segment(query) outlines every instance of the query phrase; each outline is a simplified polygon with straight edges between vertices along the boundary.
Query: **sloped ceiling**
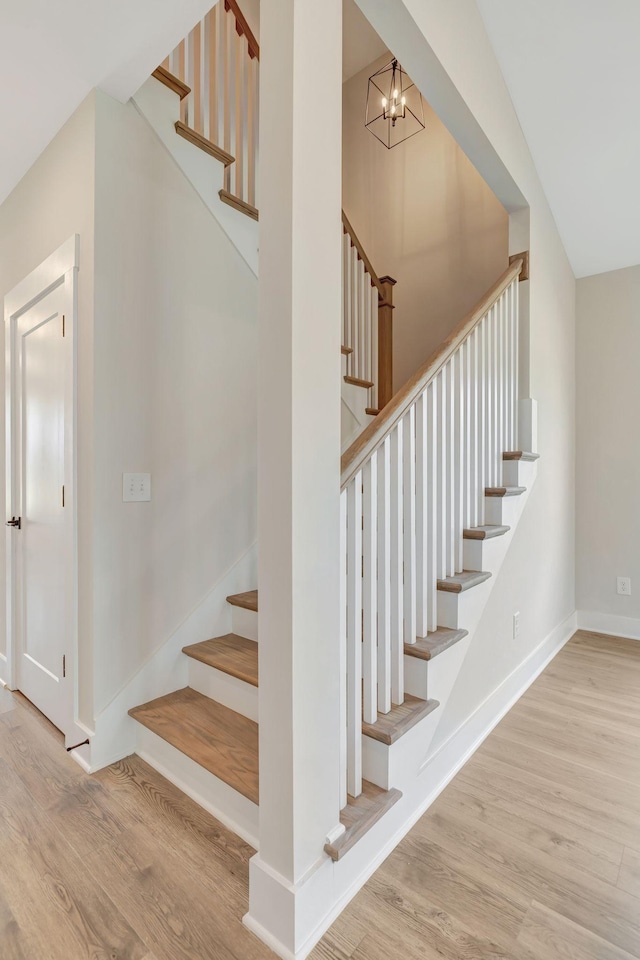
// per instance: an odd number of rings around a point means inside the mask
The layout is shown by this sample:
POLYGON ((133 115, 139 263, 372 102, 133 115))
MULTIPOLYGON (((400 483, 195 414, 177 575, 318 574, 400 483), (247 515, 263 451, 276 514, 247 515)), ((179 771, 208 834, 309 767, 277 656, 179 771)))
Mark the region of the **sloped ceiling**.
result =
POLYGON ((482 0, 477 1, 574 271, 580 277, 640 263, 640 135, 638 127, 638 97, 640 89, 640 0, 482 0))
POLYGON ((0 6, 0 125, 2 149, 0 157, 0 203, 5 198, 84 98, 97 86, 123 100, 129 97, 175 44, 211 6, 210 0, 46 0, 2 0, 0 6))

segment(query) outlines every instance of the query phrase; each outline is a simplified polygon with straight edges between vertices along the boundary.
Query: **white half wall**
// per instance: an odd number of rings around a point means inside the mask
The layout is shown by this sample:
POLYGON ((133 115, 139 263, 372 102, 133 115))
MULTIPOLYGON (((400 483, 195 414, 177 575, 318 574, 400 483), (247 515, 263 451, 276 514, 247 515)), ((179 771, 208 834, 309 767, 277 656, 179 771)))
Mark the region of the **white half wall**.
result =
POLYGON ((640 265, 580 279, 577 284, 577 459, 576 482, 577 535, 576 550, 577 604, 582 627, 602 632, 640 637, 640 513, 638 506, 640 483, 640 451, 636 431, 636 415, 640 409, 640 265), (631 596, 617 595, 617 577, 631 577, 631 596))

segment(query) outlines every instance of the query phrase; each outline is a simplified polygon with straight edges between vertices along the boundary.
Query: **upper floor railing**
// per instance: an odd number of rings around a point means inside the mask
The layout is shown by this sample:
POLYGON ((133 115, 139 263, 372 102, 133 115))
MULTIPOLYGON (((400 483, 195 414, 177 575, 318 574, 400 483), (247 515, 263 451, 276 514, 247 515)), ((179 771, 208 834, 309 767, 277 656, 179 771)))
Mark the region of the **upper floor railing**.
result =
POLYGON ((393 294, 394 280, 388 276, 379 278, 343 210, 342 216, 343 228, 343 312, 343 347, 347 349, 347 374, 349 379, 361 385, 370 385, 370 409, 375 412, 383 408, 391 399, 393 391, 393 346, 392 342, 393 294))
POLYGON ((161 66, 190 89, 181 102, 181 122, 222 150, 228 157, 225 168, 222 198, 258 219, 257 178, 259 86, 259 45, 235 0, 220 0, 176 47, 161 66))

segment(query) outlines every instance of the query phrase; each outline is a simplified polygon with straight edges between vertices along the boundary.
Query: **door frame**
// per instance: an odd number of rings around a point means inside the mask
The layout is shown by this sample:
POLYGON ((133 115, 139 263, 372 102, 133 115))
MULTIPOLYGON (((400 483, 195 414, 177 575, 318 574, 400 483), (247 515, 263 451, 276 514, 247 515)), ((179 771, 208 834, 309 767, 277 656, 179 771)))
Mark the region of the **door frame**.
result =
MULTIPOLYGON (((73 235, 4 297, 5 345, 5 400, 6 506, 7 520, 17 514, 18 474, 15 448, 17 407, 15 400, 16 380, 15 374, 17 322, 22 315, 55 289, 63 286, 65 297, 65 336, 71 339, 72 368, 67 367, 65 379, 65 436, 70 437, 70 445, 65 444, 65 501, 70 511, 66 548, 70 574, 70 639, 66 668, 69 679, 66 728, 63 732, 67 738, 76 736, 78 711, 78 594, 77 515, 77 278, 79 267, 79 235, 73 235)), ((5 526, 6 577, 6 681, 9 688, 16 689, 20 639, 16 627, 14 600, 17 576, 16 538, 20 534, 5 526)))

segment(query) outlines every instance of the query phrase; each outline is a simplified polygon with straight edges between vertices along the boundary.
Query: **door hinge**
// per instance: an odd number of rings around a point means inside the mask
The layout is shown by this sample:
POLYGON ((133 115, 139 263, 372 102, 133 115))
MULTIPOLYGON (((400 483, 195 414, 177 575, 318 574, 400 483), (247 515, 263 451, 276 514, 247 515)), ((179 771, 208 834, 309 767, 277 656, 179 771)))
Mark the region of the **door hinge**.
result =
POLYGON ((62 336, 65 337, 65 316, 63 313, 62 318, 62 336))
POLYGON ((66 678, 66 655, 63 655, 63 674, 62 672, 63 678, 66 678))
POLYGON ((63 484, 62 489, 62 506, 64 509, 65 505, 65 488, 63 484))

